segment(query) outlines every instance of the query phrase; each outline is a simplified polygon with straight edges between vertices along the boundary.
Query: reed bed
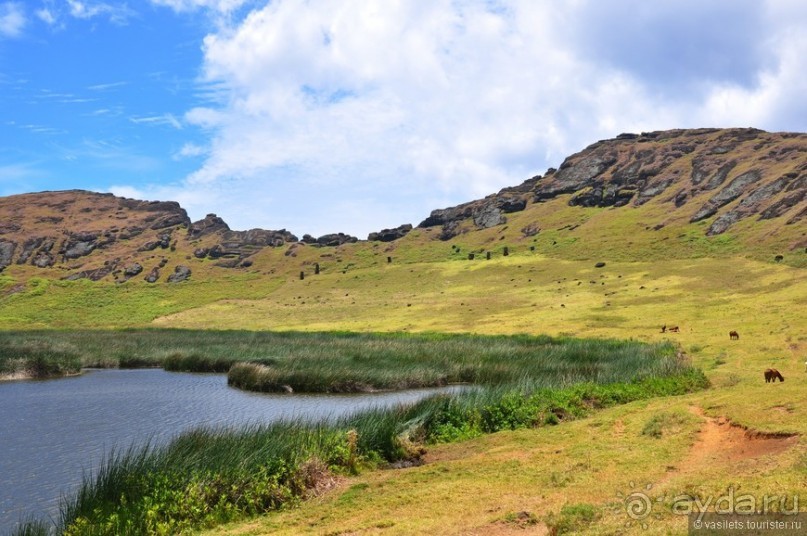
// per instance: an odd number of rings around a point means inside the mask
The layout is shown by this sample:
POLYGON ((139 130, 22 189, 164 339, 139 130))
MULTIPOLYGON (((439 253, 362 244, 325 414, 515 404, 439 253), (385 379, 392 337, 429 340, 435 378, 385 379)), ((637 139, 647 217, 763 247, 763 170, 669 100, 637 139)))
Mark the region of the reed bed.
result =
POLYGON ((651 345, 633 341, 593 340, 539 336, 489 336, 430 334, 385 334, 219 331, 168 330, 122 330, 118 331, 0 331, 0 371, 10 370, 32 356, 47 356, 47 362, 63 363, 72 372, 81 367, 138 367, 161 366, 168 370, 195 372, 226 372, 231 370, 229 380, 232 386, 259 391, 332 392, 354 392, 439 386, 451 383, 471 383, 483 385, 530 383, 534 388, 563 386, 586 381, 609 383, 663 374, 677 367, 674 347, 669 343, 651 345))

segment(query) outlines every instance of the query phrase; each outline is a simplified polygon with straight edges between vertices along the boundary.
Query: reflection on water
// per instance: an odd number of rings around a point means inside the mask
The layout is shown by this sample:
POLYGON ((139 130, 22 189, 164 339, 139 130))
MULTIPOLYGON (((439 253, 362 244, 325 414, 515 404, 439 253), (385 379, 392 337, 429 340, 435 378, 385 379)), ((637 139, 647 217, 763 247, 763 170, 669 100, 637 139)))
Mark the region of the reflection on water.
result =
POLYGON ((59 495, 67 493, 80 482, 83 472, 93 470, 111 448, 123 448, 150 440, 154 443, 163 443, 180 432, 199 426, 228 426, 252 423, 266 423, 283 418, 298 417, 317 419, 337 417, 364 408, 412 402, 438 391, 434 389, 414 390, 404 392, 354 395, 275 395, 248 393, 227 387, 225 375, 206 375, 168 372, 158 369, 141 370, 106 370, 92 371, 78 377, 40 382, 0 382, 0 408, 3 422, 0 428, 0 533, 6 533, 26 514, 58 516, 59 495))

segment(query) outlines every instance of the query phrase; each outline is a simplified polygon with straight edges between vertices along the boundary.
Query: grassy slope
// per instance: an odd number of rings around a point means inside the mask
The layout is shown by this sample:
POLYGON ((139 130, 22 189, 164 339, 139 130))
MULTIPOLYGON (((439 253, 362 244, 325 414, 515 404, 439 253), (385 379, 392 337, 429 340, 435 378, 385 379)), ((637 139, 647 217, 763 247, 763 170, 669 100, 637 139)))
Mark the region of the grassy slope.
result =
MULTIPOLYGON (((642 222, 661 209, 650 204, 617 219, 606 209, 573 209, 555 201, 511 216, 507 226, 460 236, 448 243, 427 239, 438 230, 417 230, 400 243, 346 246, 336 249, 300 248, 297 258, 284 257, 282 250, 260 252, 253 272, 237 272, 212 284, 195 280, 182 285, 149 287, 133 282, 124 285, 53 283, 39 297, 33 288, 0 300, 0 317, 5 327, 75 327, 79 325, 114 326, 154 324, 168 327, 383 331, 397 330, 496 333, 543 333, 677 341, 712 380, 715 389, 679 399, 634 403, 556 428, 500 434, 431 449, 432 463, 420 468, 364 474, 304 508, 215 532, 259 535, 270 531, 332 533, 440 533, 509 531, 514 513, 526 510, 540 517, 560 511, 562 505, 588 503, 598 507, 613 506, 619 497, 652 483, 651 495, 687 492, 698 496, 724 492, 729 486, 758 494, 793 494, 807 482, 807 445, 803 442, 781 454, 729 464, 717 457, 696 473, 675 472, 684 465, 702 419, 696 415, 660 440, 640 434, 646 423, 659 413, 677 411, 689 415, 691 405, 760 431, 807 433, 807 392, 804 388, 807 351, 807 280, 804 275, 805 254, 789 247, 803 237, 803 225, 787 226, 774 235, 764 221, 743 237, 703 238, 701 226, 646 231, 642 222), (784 384, 764 385, 761 372, 770 365, 780 369, 788 380, 784 384), (542 230, 537 237, 522 238, 519 230, 539 214, 542 230), (467 251, 494 250, 493 260, 466 261, 467 251), (660 324, 681 325, 681 334, 660 334, 660 324), (786 254, 784 264, 764 263, 778 253, 786 254), (504 259, 497 253, 507 244, 515 254, 504 259), (313 277, 312 262, 320 262, 324 273, 313 277), (728 341, 731 328, 740 331, 741 341, 728 341), (584 223, 572 231, 558 229, 571 223, 584 223), (301 268, 310 275, 302 282, 297 277, 301 268), (608 263, 603 269, 593 268, 599 259, 608 263)), ((652 533, 682 532, 683 520, 664 509, 654 510, 661 519, 649 518, 647 532, 634 522, 627 532, 652 533)), ((631 521, 618 507, 589 528, 594 533, 612 533, 631 521)), ((9 277, 0 280, 0 291, 14 287, 23 275, 10 266, 9 277)), ((201 263, 195 274, 217 270, 201 263)))
MULTIPOLYGON (((641 436, 641 428, 658 413, 697 407, 759 431, 807 433, 804 359, 807 355, 807 281, 801 269, 743 259, 682 259, 661 263, 610 263, 597 270, 590 261, 562 261, 526 255, 488 261, 385 266, 381 271, 356 272, 352 278, 341 274, 288 283, 266 300, 225 302, 160 319, 160 325, 203 326, 216 317, 218 325, 245 324, 255 328, 384 330, 397 329, 513 333, 524 332, 677 341, 714 382, 714 390, 680 399, 637 403, 554 429, 506 433, 433 449, 433 464, 400 472, 383 472, 361 476, 312 506, 231 529, 234 534, 260 534, 272 531, 328 533, 428 533, 503 530, 516 525, 506 522, 515 512, 530 511, 540 517, 577 503, 617 507, 591 527, 592 532, 611 533, 630 521, 619 507, 617 494, 654 484, 651 495, 721 494, 731 485, 745 493, 791 495, 802 490, 807 479, 807 448, 803 442, 777 457, 764 457, 729 465, 718 458, 698 473, 667 476, 668 468, 685 466, 690 446, 694 443, 702 419, 693 416, 679 432, 660 440, 641 436), (765 385, 761 372, 773 365, 789 379, 783 384, 765 385), (662 323, 681 325, 681 334, 660 334, 662 323), (729 341, 730 329, 739 330, 741 341, 729 341), (563 474, 575 473, 569 482, 563 474)), ((647 522, 649 534, 683 530, 682 517, 669 514, 669 507, 647 522)), ((638 523, 629 532, 645 532, 638 523)))

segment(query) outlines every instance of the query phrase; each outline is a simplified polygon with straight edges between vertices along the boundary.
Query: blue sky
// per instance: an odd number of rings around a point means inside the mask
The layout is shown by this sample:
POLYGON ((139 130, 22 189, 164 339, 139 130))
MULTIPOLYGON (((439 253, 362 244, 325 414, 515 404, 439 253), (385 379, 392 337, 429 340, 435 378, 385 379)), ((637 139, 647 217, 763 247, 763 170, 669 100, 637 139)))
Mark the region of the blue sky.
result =
POLYGON ((299 235, 343 231, 365 238, 368 232, 423 220, 430 210, 481 197, 558 166, 564 157, 597 140, 628 132, 673 128, 751 126, 773 131, 807 131, 807 3, 800 0, 509 0, 416 0, 395 2, 363 0, 0 0, 0 194, 80 188, 140 198, 180 201, 194 220, 214 211, 235 228, 286 228, 299 235))

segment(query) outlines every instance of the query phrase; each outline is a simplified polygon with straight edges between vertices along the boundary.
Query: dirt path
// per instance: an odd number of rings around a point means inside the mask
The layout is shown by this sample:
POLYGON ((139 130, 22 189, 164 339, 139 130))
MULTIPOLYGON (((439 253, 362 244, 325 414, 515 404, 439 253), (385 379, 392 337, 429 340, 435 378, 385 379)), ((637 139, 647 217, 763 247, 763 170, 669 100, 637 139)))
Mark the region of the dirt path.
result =
POLYGON ((696 441, 685 459, 658 483, 662 484, 677 476, 696 473, 708 467, 732 465, 736 461, 758 458, 767 455, 775 455, 783 452, 797 443, 799 436, 790 434, 772 434, 748 430, 732 423, 724 417, 708 417, 700 407, 691 407, 690 411, 704 420, 696 441))

